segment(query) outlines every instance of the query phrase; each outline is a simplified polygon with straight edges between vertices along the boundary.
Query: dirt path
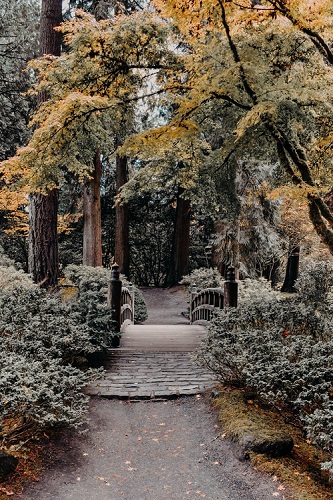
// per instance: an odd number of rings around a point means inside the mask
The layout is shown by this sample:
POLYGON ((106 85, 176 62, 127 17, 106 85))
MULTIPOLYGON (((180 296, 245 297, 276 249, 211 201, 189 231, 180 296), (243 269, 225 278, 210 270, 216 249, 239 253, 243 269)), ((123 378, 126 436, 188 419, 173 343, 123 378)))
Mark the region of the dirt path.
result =
POLYGON ((167 402, 130 403, 112 400, 94 399, 91 403, 89 431, 82 435, 71 432, 64 433, 58 442, 48 449, 49 464, 39 482, 28 487, 21 498, 25 500, 175 500, 197 499, 216 500, 265 500, 282 497, 277 483, 253 470, 249 464, 239 462, 234 456, 227 440, 219 437, 220 433, 215 420, 202 398, 191 397, 167 402))
MULTIPOLYGON (((89 424, 82 435, 74 430, 64 432, 57 442, 50 443, 47 452, 47 466, 39 481, 30 485, 19 498, 27 500, 190 500, 203 498, 207 500, 266 500, 276 497, 282 500, 283 496, 278 489, 278 483, 252 469, 250 464, 238 461, 233 454, 230 442, 223 435, 223 430, 219 429, 215 417, 211 414, 209 404, 199 395, 172 400, 157 400, 134 402, 96 398, 92 398, 90 403, 89 424)), ((143 289, 150 316, 147 324, 172 324, 189 323, 181 313, 187 308, 185 296, 180 288, 165 290, 143 289)))
POLYGON ((182 314, 187 312, 188 306, 186 294, 182 286, 164 289, 160 288, 141 288, 145 300, 147 305, 148 313, 148 319, 143 323, 148 324, 188 324, 189 320, 182 314))

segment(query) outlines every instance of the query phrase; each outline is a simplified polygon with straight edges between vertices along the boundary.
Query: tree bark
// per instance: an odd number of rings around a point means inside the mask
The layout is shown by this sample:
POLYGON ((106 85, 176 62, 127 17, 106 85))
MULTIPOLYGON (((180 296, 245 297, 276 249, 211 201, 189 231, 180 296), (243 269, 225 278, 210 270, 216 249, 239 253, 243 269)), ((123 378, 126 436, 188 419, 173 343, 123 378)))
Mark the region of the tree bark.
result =
POLYGON ((58 269, 59 271, 58 252, 57 223, 58 199, 58 189, 53 189, 45 195, 39 193, 35 193, 30 196, 30 210, 29 251, 29 271, 32 275, 34 281, 40 286, 45 288, 56 287, 58 283, 58 269))
POLYGON ((171 260, 168 281, 168 285, 176 285, 184 275, 188 274, 189 270, 189 254, 190 232, 190 217, 191 211, 190 204, 190 200, 182 198, 182 194, 184 193, 185 189, 179 186, 177 194, 176 214, 174 230, 173 242, 171 260))
MULTIPOLYGON (((115 261, 118 265, 121 272, 129 278, 130 270, 130 260, 129 237, 129 213, 127 204, 117 205, 115 209, 116 210, 115 231, 115 261)), ((118 194, 120 189, 128 180, 128 176, 127 157, 118 155, 116 157, 116 193, 118 194)))
MULTIPOLYGON (((45 288, 54 287, 58 285, 59 269, 58 250, 57 227, 58 197, 58 189, 52 189, 45 194, 37 193, 30 194, 30 214, 29 219, 30 223, 29 236, 29 270, 34 281, 45 288)), ((62 20, 62 0, 43 0, 42 3, 40 33, 40 55, 49 54, 59 56, 61 52, 61 34, 54 31, 54 28, 60 24, 62 20)), ((46 93, 40 93, 38 97, 39 105, 47 99, 46 93)))
POLYGON ((102 171, 102 165, 99 151, 97 151, 94 160, 94 170, 90 179, 89 179, 84 187, 83 194, 83 208, 84 218, 83 241, 83 265, 94 267, 102 266, 102 245, 101 222, 101 210, 100 187, 102 171))

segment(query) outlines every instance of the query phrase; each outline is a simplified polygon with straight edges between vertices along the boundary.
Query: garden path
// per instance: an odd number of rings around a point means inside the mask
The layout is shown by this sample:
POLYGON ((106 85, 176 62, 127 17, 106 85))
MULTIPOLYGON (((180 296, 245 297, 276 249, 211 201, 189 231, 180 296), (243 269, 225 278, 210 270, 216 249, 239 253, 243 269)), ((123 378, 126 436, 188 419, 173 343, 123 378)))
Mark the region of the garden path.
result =
MULTIPOLYGON (((25 489, 19 499, 24 500, 90 500, 95 497, 101 500, 190 500, 204 498, 208 500, 267 500, 274 497, 284 499, 278 483, 252 469, 249 463, 239 461, 234 455, 231 443, 227 440, 203 395, 173 399, 165 399, 156 395, 145 400, 138 400, 134 398, 116 399, 93 397, 90 402, 89 421, 84 432, 63 431, 56 441, 51 441, 46 451, 46 466, 38 481, 25 489)), ((175 302, 179 299, 183 307, 184 301, 178 291, 173 296, 171 291, 149 291, 154 297, 146 297, 150 309, 150 298, 161 305, 161 313, 150 310, 153 323, 166 317, 175 325, 186 328, 186 320, 178 315, 179 307, 175 302), (165 297, 171 298, 171 306, 167 314, 165 297), (165 294, 163 301, 161 293, 165 294)), ((174 352, 164 351, 165 359, 174 359, 179 355, 188 355, 188 351, 174 352)), ((140 356, 137 351, 118 350, 122 354, 140 356)), ((195 333, 200 337, 204 334, 201 329, 195 333)), ((158 354, 150 351, 145 355, 158 354)))

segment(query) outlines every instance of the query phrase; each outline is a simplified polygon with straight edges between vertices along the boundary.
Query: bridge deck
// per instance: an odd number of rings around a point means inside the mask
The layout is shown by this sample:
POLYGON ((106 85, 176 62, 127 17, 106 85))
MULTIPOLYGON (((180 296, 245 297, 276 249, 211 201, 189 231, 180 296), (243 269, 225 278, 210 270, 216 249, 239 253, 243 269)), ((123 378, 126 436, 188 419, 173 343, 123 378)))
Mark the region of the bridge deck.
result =
POLYGON ((197 348, 206 334, 206 329, 200 325, 182 325, 128 325, 122 335, 120 350, 143 352, 192 352, 197 348))
POLYGON ((103 379, 96 382, 87 388, 87 394, 110 398, 133 399, 143 399, 166 398, 198 394, 214 386, 215 382, 213 374, 207 372, 192 361, 191 354, 198 346, 206 334, 205 327, 198 325, 129 325, 122 335, 121 348, 111 349, 109 353, 108 368, 103 379))

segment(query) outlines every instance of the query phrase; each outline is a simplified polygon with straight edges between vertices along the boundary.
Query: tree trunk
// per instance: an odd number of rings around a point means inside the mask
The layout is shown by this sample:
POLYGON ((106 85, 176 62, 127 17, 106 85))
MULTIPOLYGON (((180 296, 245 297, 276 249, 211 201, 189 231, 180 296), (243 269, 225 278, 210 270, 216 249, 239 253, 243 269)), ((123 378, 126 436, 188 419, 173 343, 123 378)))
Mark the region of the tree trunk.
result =
POLYGON ((190 231, 190 216, 191 210, 190 205, 190 201, 181 197, 185 190, 179 186, 177 196, 176 216, 175 221, 173 241, 171 261, 171 267, 169 271, 168 284, 171 285, 176 285, 184 275, 188 274, 189 270, 189 253, 190 231))
POLYGON ((101 210, 100 187, 102 171, 102 167, 99 150, 97 151, 94 160, 94 170, 91 179, 89 179, 84 187, 83 194, 83 208, 84 218, 83 241, 83 265, 94 267, 102 266, 102 246, 101 223, 101 210))
POLYGON ((300 247, 296 246, 291 249, 288 259, 285 278, 283 285, 281 289, 281 292, 295 293, 296 291, 295 287, 295 283, 298 277, 299 265, 299 255, 300 247))
POLYGON ((35 193, 30 196, 30 208, 29 253, 29 270, 35 282, 40 286, 47 288, 52 287, 56 287, 58 283, 58 249, 57 226, 58 194, 58 189, 53 189, 45 195, 39 193, 35 193))
MULTIPOLYGON (((130 258, 129 241, 129 218, 128 207, 127 203, 122 205, 117 205, 116 208, 115 235, 115 261, 118 265, 121 272, 129 277, 130 258)), ((116 155, 116 193, 118 194, 120 189, 128 180, 127 156, 116 155)))
MULTIPOLYGON (((59 273, 58 249, 57 228, 58 196, 58 189, 52 189, 45 194, 33 193, 30 197, 30 206, 29 253, 29 270, 34 281, 45 288, 57 286, 59 273)), ((54 31, 54 28, 60 24, 62 20, 62 0, 43 0, 42 3, 40 33, 40 55, 49 54, 59 56, 61 52, 61 34, 54 31)), ((41 92, 38 97, 39 105, 47 99, 47 95, 41 92)))

